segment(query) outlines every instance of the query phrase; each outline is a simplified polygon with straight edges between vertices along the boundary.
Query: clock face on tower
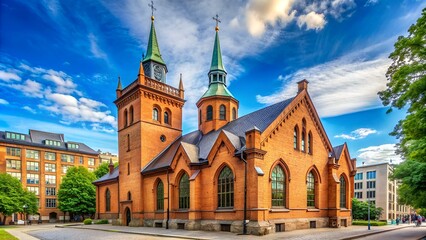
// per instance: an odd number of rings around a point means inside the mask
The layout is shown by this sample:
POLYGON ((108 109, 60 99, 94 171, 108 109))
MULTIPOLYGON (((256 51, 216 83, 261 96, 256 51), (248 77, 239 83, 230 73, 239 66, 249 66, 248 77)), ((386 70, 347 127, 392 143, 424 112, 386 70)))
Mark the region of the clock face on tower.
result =
POLYGON ((162 80, 163 73, 162 68, 158 65, 154 65, 154 78, 157 80, 162 80))

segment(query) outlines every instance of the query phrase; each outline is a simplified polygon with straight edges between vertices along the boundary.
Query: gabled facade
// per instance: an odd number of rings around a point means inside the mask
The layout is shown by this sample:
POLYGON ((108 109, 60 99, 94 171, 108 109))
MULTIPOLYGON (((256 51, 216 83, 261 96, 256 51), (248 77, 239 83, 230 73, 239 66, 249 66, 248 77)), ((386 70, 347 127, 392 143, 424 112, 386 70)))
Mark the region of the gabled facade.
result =
POLYGON ((170 96, 170 91, 161 91, 171 87, 146 75, 140 80, 143 70, 141 66, 138 79, 123 90, 118 86, 116 103, 119 111, 119 150, 120 166, 96 181, 97 189, 97 217, 112 219, 114 224, 134 226, 145 226, 239 232, 246 231, 251 234, 262 235, 274 232, 306 228, 351 226, 351 199, 353 195, 353 177, 356 173, 355 160, 350 158, 346 144, 333 148, 322 125, 308 92, 308 83, 305 79, 298 83, 298 91, 295 96, 238 118, 238 102, 227 88, 225 70, 221 54, 218 31, 216 26, 212 62, 208 77, 209 88, 197 103, 199 115, 198 130, 182 135, 181 131, 181 108, 184 102, 182 82, 176 92, 182 95, 170 96), (163 122, 153 121, 156 115, 151 113, 156 106, 170 109, 174 122, 180 125, 165 126, 163 122), (135 124, 125 127, 125 111, 131 107, 136 115, 135 124), (151 89, 154 85, 162 88, 151 89), (149 97, 152 91, 155 97, 149 97), (132 96, 133 92, 141 94, 132 96))

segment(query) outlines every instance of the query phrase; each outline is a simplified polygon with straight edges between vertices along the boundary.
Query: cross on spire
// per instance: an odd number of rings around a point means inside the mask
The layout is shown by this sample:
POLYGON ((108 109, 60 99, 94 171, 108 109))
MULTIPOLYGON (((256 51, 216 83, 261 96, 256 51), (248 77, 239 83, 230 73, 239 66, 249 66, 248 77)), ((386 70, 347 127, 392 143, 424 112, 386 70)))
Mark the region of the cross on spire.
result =
POLYGON ((151 0, 151 3, 147 5, 151 8, 152 12, 151 17, 153 21, 154 19, 153 20, 154 16, 154 11, 158 10, 154 7, 154 2, 151 0))
POLYGON ((212 18, 212 19, 216 21, 216 28, 215 28, 217 32, 219 30, 218 23, 222 22, 221 21, 219 18, 218 14, 216 14, 216 16, 212 18))

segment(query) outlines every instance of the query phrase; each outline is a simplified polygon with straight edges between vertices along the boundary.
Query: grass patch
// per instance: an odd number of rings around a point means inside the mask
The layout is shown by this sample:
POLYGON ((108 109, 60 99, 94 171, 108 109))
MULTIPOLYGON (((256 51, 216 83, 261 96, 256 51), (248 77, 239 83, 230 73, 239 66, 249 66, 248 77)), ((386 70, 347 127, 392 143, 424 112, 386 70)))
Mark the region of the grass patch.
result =
POLYGON ((0 229, 0 240, 17 240, 19 239, 15 237, 4 230, 2 229, 0 229))
MULTIPOLYGON (((352 225, 357 225, 368 226, 368 221, 366 220, 356 220, 352 222, 352 225)), ((373 226, 383 226, 387 225, 387 222, 377 221, 370 221, 370 225, 373 226)))

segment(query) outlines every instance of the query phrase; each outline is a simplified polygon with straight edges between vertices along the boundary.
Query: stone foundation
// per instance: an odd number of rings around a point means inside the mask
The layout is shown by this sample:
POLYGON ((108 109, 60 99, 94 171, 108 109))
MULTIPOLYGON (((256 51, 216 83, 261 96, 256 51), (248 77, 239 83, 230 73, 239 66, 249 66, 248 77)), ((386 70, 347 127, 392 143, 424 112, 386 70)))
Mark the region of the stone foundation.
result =
POLYGON ((144 225, 144 220, 142 219, 138 219, 135 218, 131 219, 131 220, 129 224, 129 227, 140 227, 144 226, 143 223, 144 225))

